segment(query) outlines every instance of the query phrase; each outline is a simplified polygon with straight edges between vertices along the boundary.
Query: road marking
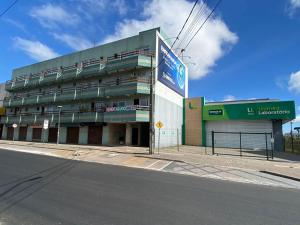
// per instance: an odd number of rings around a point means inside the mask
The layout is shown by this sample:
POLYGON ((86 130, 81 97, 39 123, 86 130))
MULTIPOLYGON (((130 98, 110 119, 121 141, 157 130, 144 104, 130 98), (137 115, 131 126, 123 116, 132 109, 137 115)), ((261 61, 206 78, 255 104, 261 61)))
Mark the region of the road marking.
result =
POLYGON ((174 161, 171 161, 167 163, 158 170, 163 170, 164 169, 172 163, 174 161))
POLYGON ((152 163, 146 167, 144 168, 149 168, 161 161, 162 160, 158 160, 152 163))

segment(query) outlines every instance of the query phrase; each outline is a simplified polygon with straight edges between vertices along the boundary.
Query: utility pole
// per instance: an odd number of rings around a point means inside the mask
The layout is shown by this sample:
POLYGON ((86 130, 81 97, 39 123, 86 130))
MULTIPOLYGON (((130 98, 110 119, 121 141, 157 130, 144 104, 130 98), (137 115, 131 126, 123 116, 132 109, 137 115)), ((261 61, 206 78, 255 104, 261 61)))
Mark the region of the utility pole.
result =
POLYGON ((153 136, 154 132, 153 115, 153 96, 153 57, 151 54, 151 65, 150 82, 150 94, 149 109, 150 107, 149 114, 149 154, 153 154, 153 136))

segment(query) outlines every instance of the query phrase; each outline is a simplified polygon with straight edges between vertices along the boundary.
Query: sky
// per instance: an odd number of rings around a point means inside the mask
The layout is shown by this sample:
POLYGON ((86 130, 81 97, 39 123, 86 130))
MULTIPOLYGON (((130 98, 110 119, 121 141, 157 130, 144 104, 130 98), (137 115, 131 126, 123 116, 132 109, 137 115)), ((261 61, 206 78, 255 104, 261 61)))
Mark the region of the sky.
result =
MULTIPOLYGON (((271 98, 295 101, 297 117, 294 124, 300 127, 300 0, 241 0, 235 1, 223 0, 217 8, 214 14, 203 26, 189 45, 185 48, 191 37, 197 30, 218 1, 214 0, 200 0, 186 26, 194 29, 185 29, 174 47, 175 52, 184 48, 183 58, 189 68, 189 97, 204 96, 209 101, 216 101, 261 98, 271 98)), ((135 35, 140 31, 160 26, 171 39, 176 37, 193 6, 194 1, 184 0, 50 0, 35 0, 29 1, 19 0, 9 11, 0 18, 0 83, 10 79, 12 69, 119 39, 135 35)), ((1 0, 0 5, 0 12, 4 11, 14 0, 1 0)), ((283 131, 288 131, 290 124, 286 124, 283 131)))

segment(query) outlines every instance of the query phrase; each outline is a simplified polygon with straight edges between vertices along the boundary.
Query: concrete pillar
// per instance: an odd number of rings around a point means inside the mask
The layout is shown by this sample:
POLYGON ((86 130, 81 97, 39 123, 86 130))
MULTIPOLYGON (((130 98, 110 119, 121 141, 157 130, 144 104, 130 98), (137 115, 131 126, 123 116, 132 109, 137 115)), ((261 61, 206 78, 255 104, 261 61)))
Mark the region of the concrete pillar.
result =
POLYGON ((132 134, 132 128, 131 124, 127 123, 126 126, 126 133, 125 144, 127 145, 131 145, 132 143, 131 144, 132 134))
POLYGON ((32 127, 28 127, 27 130, 26 142, 27 141, 32 141, 32 134, 33 128, 32 127))
POLYGON ((83 126, 85 127, 80 127, 79 130, 79 144, 84 144, 82 145, 87 144, 88 144, 88 126, 83 126))
POLYGON ((274 151, 284 151, 284 141, 282 129, 282 120, 274 120, 272 121, 273 129, 274 146, 274 151))
POLYGON ((42 133, 41 142, 47 143, 48 142, 49 130, 50 129, 42 129, 42 133))
POLYGON ((7 127, 8 126, 4 125, 2 131, 2 139, 5 140, 7 139, 7 127))
POLYGON ((14 133, 13 137, 14 135, 14 140, 17 141, 19 140, 19 128, 20 130, 19 126, 16 128, 14 128, 14 133))
POLYGON ((60 127, 59 142, 61 144, 65 144, 67 139, 67 127, 60 127))
POLYGON ((102 140, 102 144, 105 145, 109 145, 109 128, 108 124, 105 126, 103 126, 102 140))

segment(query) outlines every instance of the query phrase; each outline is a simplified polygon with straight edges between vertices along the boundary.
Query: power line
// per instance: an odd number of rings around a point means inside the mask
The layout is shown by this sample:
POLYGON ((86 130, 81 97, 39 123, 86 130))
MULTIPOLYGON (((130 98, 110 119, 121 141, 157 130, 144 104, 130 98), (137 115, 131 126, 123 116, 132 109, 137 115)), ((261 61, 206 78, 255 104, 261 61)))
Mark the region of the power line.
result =
POLYGON ((10 10, 18 1, 19 0, 15 0, 11 5, 0 14, 0 18, 10 10))
POLYGON ((218 6, 221 2, 223 0, 219 0, 211 11, 210 13, 205 20, 201 25, 194 35, 192 37, 185 47, 184 50, 186 49, 194 38, 202 28, 214 12, 218 6))
POLYGON ((185 22, 182 27, 179 33, 173 43, 171 47, 172 48, 176 42, 179 38, 179 37, 181 34, 191 15, 193 12, 193 11, 197 4, 199 0, 196 0, 196 1, 193 6, 186 20, 185 21, 185 22))

